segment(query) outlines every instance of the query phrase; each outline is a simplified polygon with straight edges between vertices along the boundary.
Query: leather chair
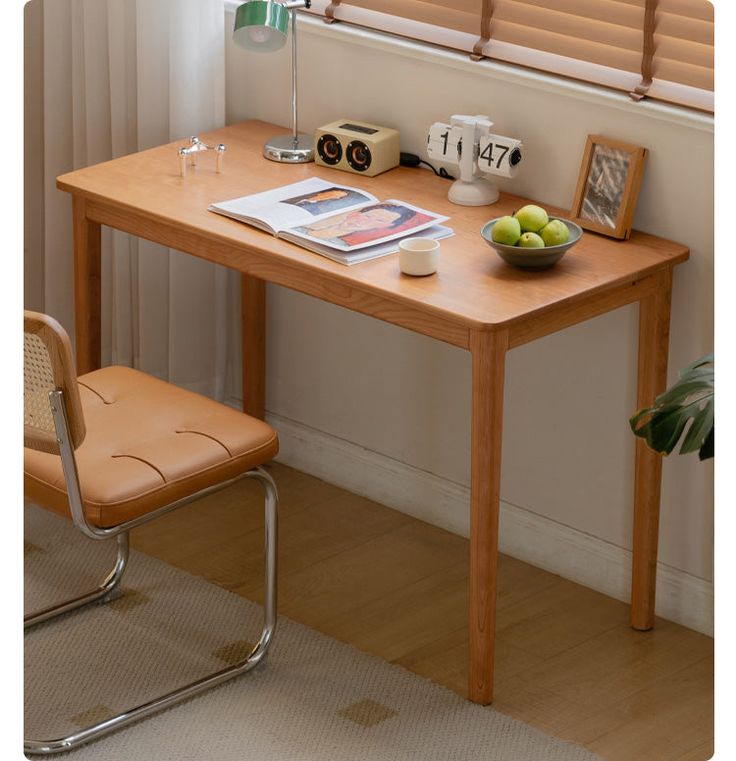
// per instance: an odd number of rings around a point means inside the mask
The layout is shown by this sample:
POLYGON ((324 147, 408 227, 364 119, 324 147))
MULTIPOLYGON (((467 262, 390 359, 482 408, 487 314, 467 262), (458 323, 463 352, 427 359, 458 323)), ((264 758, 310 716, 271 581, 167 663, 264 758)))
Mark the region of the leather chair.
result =
POLYGON ((94 590, 25 617, 26 628, 92 602, 109 600, 117 594, 128 560, 129 530, 245 477, 256 479, 265 491, 265 572, 264 623, 259 641, 245 660, 61 739, 24 741, 25 753, 48 754, 67 750, 170 706, 253 668, 264 658, 274 632, 276 621, 277 492, 271 477, 260 467, 278 452, 277 434, 265 423, 211 400, 127 367, 110 366, 76 378, 68 335, 54 319, 40 313, 24 312, 24 484, 26 497, 47 509, 69 516, 85 536, 98 540, 117 538, 117 562, 106 579, 94 590))

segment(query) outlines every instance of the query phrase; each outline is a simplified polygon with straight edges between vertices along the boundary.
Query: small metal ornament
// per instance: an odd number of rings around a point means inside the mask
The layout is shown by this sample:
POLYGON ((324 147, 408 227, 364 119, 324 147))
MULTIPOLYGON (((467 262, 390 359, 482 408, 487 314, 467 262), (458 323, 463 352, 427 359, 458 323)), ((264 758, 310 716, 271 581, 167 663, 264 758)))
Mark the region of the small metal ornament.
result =
POLYGON ((182 177, 186 176, 187 157, 189 157, 191 166, 197 166, 197 153, 211 150, 216 151, 216 172, 221 174, 223 166, 223 157, 227 147, 223 144, 219 144, 215 146, 207 145, 196 136, 190 137, 190 143, 187 147, 183 147, 178 150, 180 173, 182 177))

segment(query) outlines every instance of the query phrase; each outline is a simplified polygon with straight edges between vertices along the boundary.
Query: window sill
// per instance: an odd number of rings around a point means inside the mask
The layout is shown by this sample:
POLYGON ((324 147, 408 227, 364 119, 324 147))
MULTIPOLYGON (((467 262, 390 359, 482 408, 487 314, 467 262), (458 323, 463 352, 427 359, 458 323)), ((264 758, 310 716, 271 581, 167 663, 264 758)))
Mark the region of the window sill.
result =
MULTIPOLYGON (((471 61, 467 54, 342 22, 326 25, 321 18, 305 13, 300 13, 300 32, 367 47, 379 51, 442 65, 478 76, 486 76, 540 89, 548 92, 552 91, 564 96, 641 115, 644 111, 649 118, 674 123, 711 133, 714 129, 714 116, 694 110, 649 100, 634 102, 624 93, 546 73, 491 60, 471 61)), ((225 13, 233 13, 241 3, 236 0, 224 0, 225 13)))

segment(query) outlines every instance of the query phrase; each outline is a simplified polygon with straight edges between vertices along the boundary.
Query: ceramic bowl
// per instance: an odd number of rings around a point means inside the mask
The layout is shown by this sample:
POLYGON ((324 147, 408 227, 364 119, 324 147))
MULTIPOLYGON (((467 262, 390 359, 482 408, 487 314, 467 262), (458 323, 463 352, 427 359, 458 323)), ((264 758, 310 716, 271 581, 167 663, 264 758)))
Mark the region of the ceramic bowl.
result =
POLYGON ((549 221, 557 219, 563 222, 569 228, 570 236, 567 242, 563 244, 541 248, 525 248, 503 244, 492 240, 492 231, 495 224, 501 217, 491 220, 484 225, 480 233, 482 237, 497 253, 503 260, 512 265, 523 268, 542 268, 551 266, 559 260, 573 246, 578 242, 583 233, 582 228, 572 221, 560 217, 550 216, 549 221))

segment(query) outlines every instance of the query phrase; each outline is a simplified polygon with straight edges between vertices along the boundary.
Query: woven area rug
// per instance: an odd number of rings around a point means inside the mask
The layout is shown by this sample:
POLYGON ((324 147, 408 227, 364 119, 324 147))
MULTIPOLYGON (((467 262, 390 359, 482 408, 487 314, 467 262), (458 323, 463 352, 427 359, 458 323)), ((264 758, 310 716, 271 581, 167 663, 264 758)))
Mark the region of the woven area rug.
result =
MULTIPOLYGON (((162 713, 60 756, 71 761, 479 761, 594 761, 598 757, 584 749, 550 737, 496 711, 471 704, 455 694, 405 670, 281 617, 267 661, 251 672, 162 713)), ((261 610, 257 605, 143 554, 132 552, 121 598, 74 612, 30 630, 25 639, 25 736, 48 740, 75 730, 86 723, 133 706, 236 660, 260 630, 261 610)), ((96 542, 85 538, 65 520, 32 505, 26 507, 25 562, 25 608, 32 611, 96 585, 113 563, 115 542, 96 542)))

